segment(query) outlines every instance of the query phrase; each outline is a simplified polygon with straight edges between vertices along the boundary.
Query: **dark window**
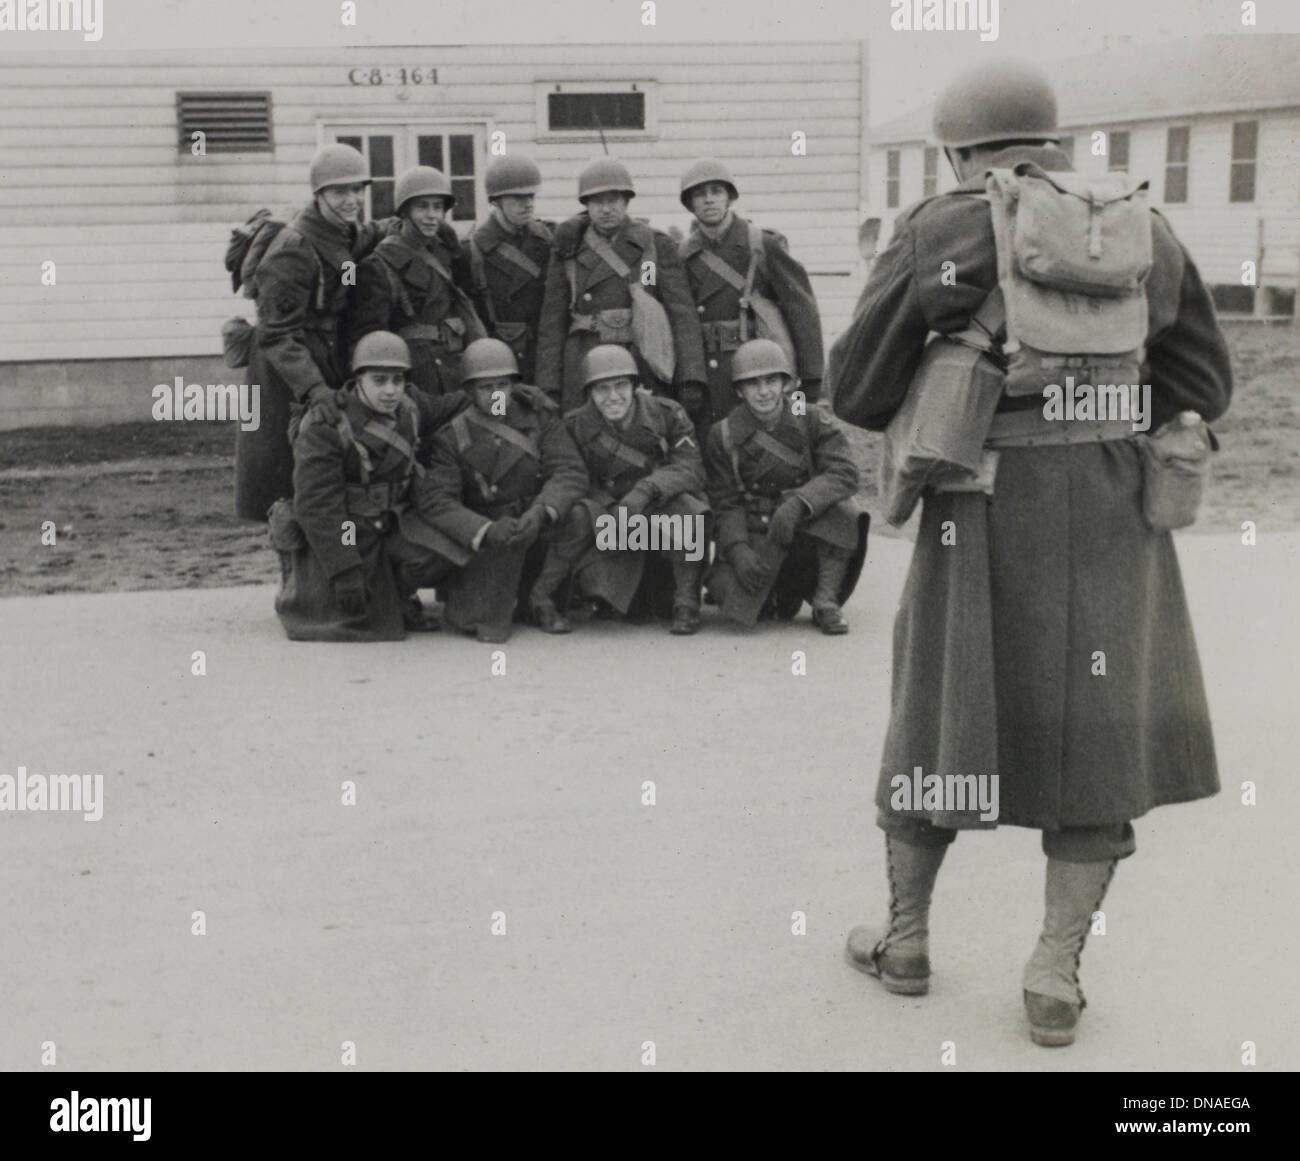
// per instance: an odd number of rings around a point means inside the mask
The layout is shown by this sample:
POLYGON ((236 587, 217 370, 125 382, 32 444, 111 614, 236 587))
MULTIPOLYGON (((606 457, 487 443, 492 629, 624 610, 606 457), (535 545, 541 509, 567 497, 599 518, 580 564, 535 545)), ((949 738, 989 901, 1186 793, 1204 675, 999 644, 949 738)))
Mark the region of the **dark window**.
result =
POLYGON ((1059 143, 1059 148, 1073 165, 1075 140, 1074 136, 1062 136, 1059 143))
POLYGON ((1217 310, 1225 312, 1251 314, 1254 310, 1254 287, 1228 283, 1230 284, 1214 284, 1211 289, 1212 299, 1217 310))
POLYGON ((1130 135, 1129 131, 1112 131, 1109 135, 1109 153, 1108 170, 1113 171, 1127 171, 1129 164, 1129 157, 1130 135))
POLYGON ((901 160, 901 154, 899 150, 888 150, 887 155, 886 202, 888 208, 896 208, 899 204, 899 180, 901 160))
POLYGON ((937 193, 938 176, 938 149, 934 147, 926 147, 924 151, 923 172, 923 196, 930 196, 937 193))
POLYGON ((639 92, 606 92, 602 93, 582 92, 553 92, 547 94, 548 131, 588 131, 599 128, 604 130, 641 131, 646 129, 645 93, 639 92))
POLYGON ((203 134, 206 153, 269 152, 273 150, 271 96, 269 92, 177 92, 176 97, 178 132, 178 148, 181 153, 191 153, 194 142, 193 133, 200 130, 203 134))
POLYGON ((474 137, 469 134, 452 134, 449 139, 450 171, 448 175, 452 181, 453 192, 456 199, 455 216, 457 221, 477 221, 475 170, 474 137))
POLYGON ((395 212, 393 201, 395 179, 393 138, 391 134, 373 134, 369 135, 336 135, 335 140, 356 149, 366 157, 372 178, 367 194, 367 216, 372 220, 392 216, 395 212))
POLYGON ((418 139, 418 164, 444 170, 443 151, 443 137, 439 135, 428 136, 422 135, 418 139))
POLYGON ((1172 127, 1167 130, 1165 181, 1164 199, 1166 203, 1183 203, 1187 202, 1188 186, 1189 142, 1190 134, 1189 127, 1172 127))
POLYGON ((1258 131, 1258 121, 1237 122, 1233 124, 1229 201, 1234 202, 1251 202, 1255 200, 1256 163, 1258 131))

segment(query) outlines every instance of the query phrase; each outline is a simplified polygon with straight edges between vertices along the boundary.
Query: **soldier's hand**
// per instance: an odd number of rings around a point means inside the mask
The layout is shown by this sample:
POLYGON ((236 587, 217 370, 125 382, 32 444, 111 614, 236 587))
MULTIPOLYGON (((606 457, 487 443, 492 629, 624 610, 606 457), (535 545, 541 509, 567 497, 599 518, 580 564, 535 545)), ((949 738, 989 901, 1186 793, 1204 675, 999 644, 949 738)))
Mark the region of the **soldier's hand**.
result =
POLYGON ((757 592, 772 578, 771 569, 764 563, 758 553, 747 544, 740 544, 732 551, 731 558, 732 567, 741 585, 750 592, 757 592))
POLYGON ((518 520, 507 517, 495 521, 489 525, 481 543, 483 548, 499 548, 507 546, 518 530, 518 520))
POLYGON ((704 408, 707 400, 707 389, 705 384, 697 382, 686 382, 681 385, 678 395, 678 401, 692 418, 698 416, 704 408))
POLYGON ((767 538, 775 545, 783 549, 788 548, 793 540, 798 527, 807 514, 807 507, 796 497, 789 497, 773 512, 768 525, 767 538))
POLYGON ((520 383, 515 386, 514 391, 536 409, 555 411, 559 411, 559 404, 552 396, 534 385, 520 383))
POLYGON ((544 508, 540 506, 535 506, 528 509, 523 516, 516 521, 516 530, 509 542, 511 548, 524 548, 532 544, 537 538, 548 521, 548 517, 544 508))
POLYGON ((332 585, 335 601, 341 611, 348 617, 359 617, 365 615, 367 608, 367 601, 364 570, 358 566, 349 569, 333 578, 332 585))
POLYGON ((337 424, 341 416, 336 392, 331 388, 324 386, 317 386, 308 394, 309 410, 314 420, 324 422, 332 426, 337 424))
POLYGON ((636 485, 626 493, 620 502, 621 506, 626 509, 629 516, 643 514, 646 509, 654 503, 657 498, 657 490, 654 486, 642 483, 636 485))

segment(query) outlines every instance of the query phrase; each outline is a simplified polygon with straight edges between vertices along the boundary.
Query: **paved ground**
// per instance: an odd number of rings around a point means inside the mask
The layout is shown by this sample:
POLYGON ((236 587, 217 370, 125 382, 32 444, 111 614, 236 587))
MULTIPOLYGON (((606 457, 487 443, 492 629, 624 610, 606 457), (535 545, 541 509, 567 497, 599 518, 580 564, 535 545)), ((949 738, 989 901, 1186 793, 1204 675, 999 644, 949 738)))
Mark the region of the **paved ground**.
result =
POLYGON ((943 1042, 955 1042, 958 1069, 1238 1069, 1243 1040, 1256 1042, 1260 1069, 1300 1068, 1300 1020, 1294 998, 1300 859, 1289 841, 1300 802, 1295 761, 1298 534, 1267 535, 1252 549, 1230 536, 1186 536, 1179 541, 1214 712, 1225 792, 1215 800, 1158 811, 1138 824, 1140 854, 1121 867, 1107 904, 1108 934, 1091 939, 1083 967, 1090 1003, 1075 1047, 1053 1052, 1029 1044, 1019 1000, 1019 973, 1042 914, 1038 834, 1010 829, 961 839, 949 857, 933 911, 935 986, 919 1001, 888 996, 840 960, 846 928, 884 915, 882 848, 869 805, 887 710, 890 626, 911 546, 878 538, 846 639, 822 639, 806 622, 743 635, 711 622, 697 639, 600 624, 560 641, 522 629, 505 649, 506 675, 492 675, 492 647, 444 634, 373 647, 289 644, 278 629, 269 587, 0 600, 2 772, 104 774, 106 807, 98 824, 59 814, 1 814, 7 867, 2 902, 0 1069, 34 1069, 48 1040, 66 1069, 327 1069, 339 1067, 341 1042, 354 1041, 360 1068, 642 1068, 642 1042, 654 1041, 658 1068, 939 1069, 943 1042), (1242 807, 1238 786, 1255 781, 1259 806, 1242 807), (807 676, 792 676, 792 650, 807 652, 807 676), (191 675, 192 651, 206 652, 207 676, 191 675), (340 805, 344 780, 356 782, 357 805, 340 805), (194 910, 206 912, 206 936, 190 934, 194 910), (792 935, 792 912, 806 913, 807 934, 792 935), (641 805, 645 780, 655 782, 656 805, 641 805))

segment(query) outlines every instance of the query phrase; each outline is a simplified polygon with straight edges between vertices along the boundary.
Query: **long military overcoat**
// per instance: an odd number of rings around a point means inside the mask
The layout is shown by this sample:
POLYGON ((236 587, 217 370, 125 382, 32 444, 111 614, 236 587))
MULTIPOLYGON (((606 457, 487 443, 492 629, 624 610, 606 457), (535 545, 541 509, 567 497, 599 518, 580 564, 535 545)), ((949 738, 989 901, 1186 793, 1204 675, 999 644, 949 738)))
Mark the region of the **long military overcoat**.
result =
MULTIPOLYGON (((888 812, 896 775, 999 775, 1000 822, 1048 829, 1111 824, 1136 818, 1155 806, 1209 796, 1219 789, 1214 748, 1199 663, 1171 535, 1148 529, 1140 513, 1141 451, 1131 439, 1085 444, 1001 449, 993 494, 927 494, 912 563, 894 630, 892 711, 882 759, 876 803, 888 812)), ((859 301, 853 321, 831 352, 829 381, 836 413, 861 427, 881 431, 896 411, 917 367, 928 332, 960 332, 997 281, 994 236, 981 178, 905 210, 859 301), (956 285, 945 285, 944 268, 954 263, 956 285)), ((1225 342, 1197 270, 1164 219, 1153 212, 1154 266, 1147 283, 1149 330, 1143 378, 1152 388, 1153 428, 1187 408, 1213 421, 1230 400, 1231 374, 1225 342)), ((995 155, 991 168, 1030 160, 1047 170, 1069 170, 1068 158, 1055 147, 1017 146, 995 155)), ((971 814, 931 812, 926 817, 943 826, 981 826, 971 814)))
POLYGON ((507 231, 493 213, 462 244, 461 262, 469 269, 474 303, 489 335, 507 343, 515 354, 522 380, 535 383, 537 337, 553 243, 553 228, 550 223, 534 220, 520 232, 507 231))

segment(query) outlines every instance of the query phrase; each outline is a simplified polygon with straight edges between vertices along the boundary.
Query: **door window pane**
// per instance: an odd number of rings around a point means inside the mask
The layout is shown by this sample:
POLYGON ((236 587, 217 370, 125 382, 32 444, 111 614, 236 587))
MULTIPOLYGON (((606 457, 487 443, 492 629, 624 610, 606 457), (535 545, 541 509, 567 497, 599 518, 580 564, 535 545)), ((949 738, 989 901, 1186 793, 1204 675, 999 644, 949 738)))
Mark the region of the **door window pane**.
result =
POLYGON ((1130 135, 1128 131, 1114 131, 1109 134, 1109 155, 1108 170, 1113 171, 1126 171, 1129 166, 1129 155, 1130 135))
POLYGON ((474 173, 474 137, 470 135, 452 134, 450 138, 450 176, 459 177, 472 177, 474 173))
POLYGON ((458 178, 452 180, 453 193, 456 200, 454 215, 456 221, 475 221, 478 217, 476 202, 476 190, 473 178, 458 178))
POLYGON ((1258 131, 1258 121, 1235 123, 1233 127, 1229 201, 1234 203, 1255 201, 1255 165, 1258 131))
POLYGON ((443 158, 443 138, 439 135, 420 135, 418 139, 418 165, 434 167, 445 172, 443 158))

